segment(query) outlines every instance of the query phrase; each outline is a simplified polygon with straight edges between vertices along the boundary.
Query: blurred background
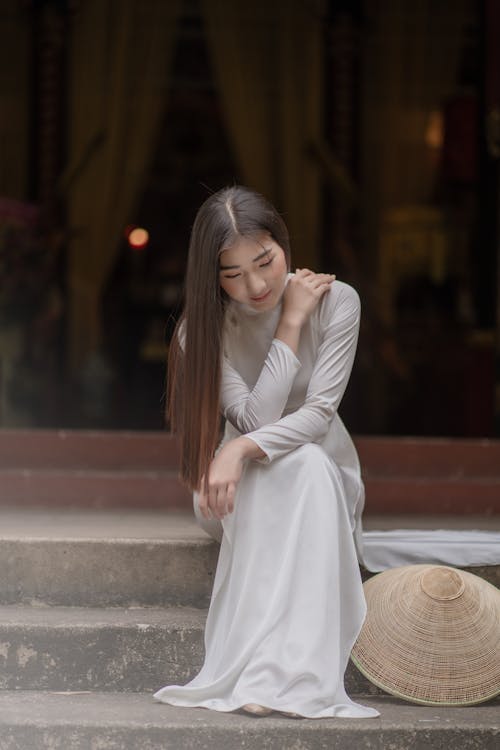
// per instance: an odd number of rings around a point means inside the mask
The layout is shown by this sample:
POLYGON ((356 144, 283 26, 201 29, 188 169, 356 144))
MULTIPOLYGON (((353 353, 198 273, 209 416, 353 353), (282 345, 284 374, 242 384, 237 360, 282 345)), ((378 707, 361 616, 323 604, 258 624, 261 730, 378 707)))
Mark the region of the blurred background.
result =
POLYGON ((500 2, 487 0, 251 0, 0 0, 0 427, 164 429, 165 352, 181 306, 189 231, 198 206, 212 191, 238 181, 265 193, 283 214, 291 234, 294 265, 332 272, 358 289, 364 307, 357 361, 340 413, 351 431, 359 434, 500 436, 500 183, 500 2))

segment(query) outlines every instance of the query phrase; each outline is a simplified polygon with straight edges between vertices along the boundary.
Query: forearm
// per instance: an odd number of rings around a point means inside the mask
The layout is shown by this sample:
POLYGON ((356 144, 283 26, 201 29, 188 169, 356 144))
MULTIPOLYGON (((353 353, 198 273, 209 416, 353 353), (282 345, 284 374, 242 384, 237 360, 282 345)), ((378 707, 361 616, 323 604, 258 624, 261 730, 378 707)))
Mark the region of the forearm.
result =
POLYGON ((303 324, 299 317, 282 316, 278 324, 275 334, 275 338, 286 344, 292 351, 296 355, 297 355, 301 331, 303 324))
POLYGON ((266 455, 262 449, 252 439, 242 436, 231 441, 238 449, 242 460, 254 460, 264 458, 266 455))
POLYGON ((359 325, 359 300, 352 290, 336 309, 335 320, 325 330, 323 340, 318 350, 317 358, 303 405, 273 423, 249 432, 246 436, 260 446, 268 460, 272 460, 308 442, 320 442, 328 431, 340 403, 349 379, 355 356, 359 325))
POLYGON ((244 465, 249 460, 264 457, 264 453, 255 442, 242 436, 225 443, 211 461, 206 482, 202 481, 199 491, 199 508, 202 515, 208 519, 213 515, 220 520, 233 511, 236 489, 240 480, 244 465))
POLYGON ((303 326, 315 309, 323 296, 330 288, 335 276, 328 274, 317 274, 307 269, 297 269, 296 274, 290 278, 283 296, 283 303, 281 315, 275 334, 276 338, 287 344, 294 354, 297 354, 301 330, 303 326))
POLYGON ((222 414, 239 432, 244 434, 275 421, 281 417, 296 375, 301 365, 295 353, 284 341, 275 338, 272 342, 258 379, 251 391, 241 377, 227 361, 224 363, 221 393, 222 414))

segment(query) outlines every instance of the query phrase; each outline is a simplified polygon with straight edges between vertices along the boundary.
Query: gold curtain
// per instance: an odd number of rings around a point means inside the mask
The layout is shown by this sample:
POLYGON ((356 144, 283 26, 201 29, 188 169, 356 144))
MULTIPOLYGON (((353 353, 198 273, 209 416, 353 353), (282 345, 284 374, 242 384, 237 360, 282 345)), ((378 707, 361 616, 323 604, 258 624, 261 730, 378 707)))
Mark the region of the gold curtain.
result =
POLYGON ((60 186, 67 196, 70 237, 68 276, 70 304, 69 319, 70 361, 73 368, 78 367, 88 354, 98 351, 100 344, 100 303, 102 291, 113 265, 125 225, 131 222, 150 162, 165 109, 170 66, 174 43, 179 0, 87 0, 80 4, 73 23, 70 67, 69 136, 69 162, 60 186))
POLYGON ((231 144, 244 182, 267 196, 282 212, 290 230, 294 264, 315 266, 319 239, 319 175, 308 154, 310 145, 322 135, 322 49, 323 17, 321 0, 273 0, 254 0, 250 3, 228 3, 223 0, 202 0, 202 6, 209 46, 231 144))

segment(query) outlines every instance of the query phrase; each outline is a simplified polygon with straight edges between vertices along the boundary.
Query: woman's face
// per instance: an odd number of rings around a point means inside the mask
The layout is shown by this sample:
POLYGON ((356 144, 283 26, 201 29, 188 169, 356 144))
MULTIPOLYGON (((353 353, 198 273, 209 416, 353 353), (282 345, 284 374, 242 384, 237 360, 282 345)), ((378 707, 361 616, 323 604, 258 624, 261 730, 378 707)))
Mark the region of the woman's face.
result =
POLYGON ((223 248, 219 257, 220 277, 220 285, 230 298, 236 301, 247 305, 258 311, 270 310, 276 306, 280 299, 285 286, 287 275, 287 264, 284 250, 266 233, 249 237, 239 237, 230 245, 223 248))

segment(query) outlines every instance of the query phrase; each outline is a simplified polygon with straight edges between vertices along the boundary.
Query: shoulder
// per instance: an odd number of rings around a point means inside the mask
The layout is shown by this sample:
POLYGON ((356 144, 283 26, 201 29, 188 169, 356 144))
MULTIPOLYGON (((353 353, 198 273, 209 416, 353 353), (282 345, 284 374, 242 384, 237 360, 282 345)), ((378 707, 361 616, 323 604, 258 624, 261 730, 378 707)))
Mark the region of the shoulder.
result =
POLYGON ((328 292, 326 292, 318 306, 317 313, 318 323, 323 327, 346 318, 359 318, 361 306, 360 298, 358 292, 350 285, 341 281, 335 280, 332 284, 328 292))

